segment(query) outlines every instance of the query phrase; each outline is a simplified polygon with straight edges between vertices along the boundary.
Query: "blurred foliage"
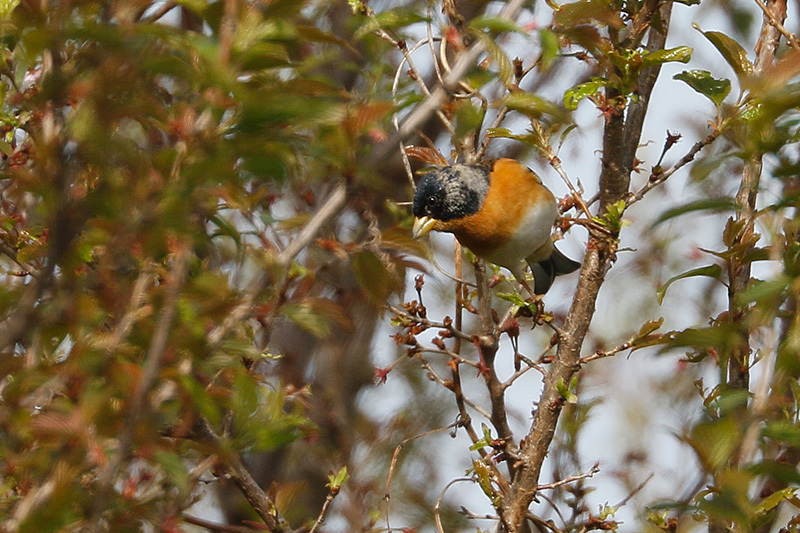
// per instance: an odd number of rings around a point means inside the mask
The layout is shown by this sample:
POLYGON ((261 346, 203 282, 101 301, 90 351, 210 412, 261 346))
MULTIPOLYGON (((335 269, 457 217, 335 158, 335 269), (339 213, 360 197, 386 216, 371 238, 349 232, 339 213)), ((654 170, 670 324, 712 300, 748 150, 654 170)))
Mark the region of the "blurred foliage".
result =
MULTIPOLYGON (((417 277, 416 299, 392 310, 396 361, 373 374, 373 341, 387 303, 406 287, 408 270, 429 270, 417 259, 429 251, 408 237, 409 212, 393 202, 411 197, 407 176, 396 156, 376 163, 370 156, 390 135, 390 117, 419 103, 436 74, 409 62, 406 55, 429 22, 455 59, 474 42, 487 52, 466 75, 461 95, 438 110, 449 125, 425 123, 407 154, 432 165, 467 155, 491 139, 514 140, 513 157, 530 150, 552 164, 578 130, 572 111, 594 104, 600 126, 639 101, 642 76, 666 64, 694 62, 693 50, 684 44, 653 51, 645 45, 647 31, 667 31, 662 2, 581 0, 548 6, 553 18, 539 27, 498 17, 486 2, 437 5, 316 1, 69 2, 24 0, 0 3, 0 472, 0 530, 180 531, 208 483, 218 487, 218 506, 230 522, 259 519, 252 505, 236 502, 224 468, 243 460, 291 524, 310 524, 338 494, 336 517, 344 530, 378 530, 394 516, 422 531, 438 518, 447 530, 466 529, 470 512, 461 501, 440 501, 444 445, 405 440, 437 428, 458 432, 468 425, 458 366, 467 361, 464 389, 484 387, 485 361, 475 345, 451 359, 449 350, 472 338, 469 320, 460 339, 450 318, 428 317, 432 289, 417 277), (391 372, 406 389, 407 403, 385 421, 357 402, 375 378, 384 383, 391 372), (303 233, 341 186, 348 196, 311 237, 303 233), (509 39, 522 39, 525 57, 513 57, 509 39), (392 475, 393 509, 383 499, 392 475)), ((700 251, 704 265, 669 273, 648 295, 659 304, 668 297, 709 304, 717 293, 729 304, 693 327, 662 333, 662 318, 626 324, 628 341, 593 358, 650 347, 684 355, 683 364, 715 371, 696 380, 694 403, 703 413, 678 436, 698 459, 696 488, 644 511, 642 529, 688 532, 690 520, 711 531, 798 531, 798 516, 778 523, 779 509, 797 516, 800 454, 800 319, 800 254, 798 126, 800 52, 790 46, 762 71, 744 43, 755 18, 739 3, 721 3, 732 31, 700 31, 729 72, 692 68, 673 76, 713 102, 715 115, 696 119, 717 141, 708 152, 694 153, 693 185, 704 197, 659 207, 654 226, 715 213, 720 246, 700 251), (735 192, 745 171, 756 171, 758 204, 749 208, 735 192), (780 272, 765 280, 750 275, 750 266, 769 260, 780 272), (709 281, 706 293, 680 292, 692 277, 709 281), (745 372, 745 386, 733 379, 733 367, 745 372)), ((586 475, 554 487, 534 525, 542 531, 617 530, 619 504, 589 509, 590 481, 586 475)), ((589 398, 577 375, 556 385, 565 406, 551 461, 556 481, 587 471, 580 452, 585 426, 604 404, 589 398)), ((462 451, 470 458, 467 476, 490 504, 503 504, 497 464, 509 457, 494 416, 462 451)), ((491 277, 498 330, 510 337, 518 372, 520 320, 559 324, 563 318, 510 292, 503 276, 491 277), (500 324, 507 300, 518 315, 500 324)), ((584 222, 614 239, 628 230, 630 201, 620 200, 584 222)), ((541 355, 525 363, 545 374, 557 339, 548 333, 534 338, 541 355)), ((466 315, 479 314, 479 291, 465 288, 460 300, 466 315)), ((677 136, 653 165, 652 184, 668 165, 677 136)), ((562 211, 582 215, 574 197, 562 201, 562 211)), ((644 244, 636 260, 654 264, 644 244)), ((626 477, 632 497, 642 489, 626 477)), ((527 420, 533 396, 518 418, 527 420)))
MULTIPOLYGON (((2 402, 0 406, 0 466, 4 474, 0 510, 3 530, 37 531, 103 527, 116 531, 177 528, 184 510, 196 502, 203 481, 223 472, 229 457, 276 451, 297 440, 312 442, 321 430, 309 416, 309 390, 268 370, 281 362, 270 350, 269 337, 279 325, 290 321, 320 340, 349 335, 354 319, 318 278, 319 271, 350 256, 362 291, 380 303, 403 279, 402 256, 414 247, 382 242, 379 235, 353 242, 332 216, 319 240, 309 239, 301 261, 279 257, 337 182, 373 174, 354 166, 369 131, 378 136, 392 107, 379 91, 351 90, 318 68, 338 56, 343 69, 355 70, 353 46, 314 23, 319 4, 291 0, 265 3, 197 2, 183 7, 145 2, 23 2, 3 7, 0 214, 2 350, 2 402), (209 445, 196 431, 203 420, 221 437, 218 445, 209 445), (243 301, 252 305, 242 320, 229 321, 243 301)), ((364 215, 373 207, 362 201, 359 211, 364 215)))

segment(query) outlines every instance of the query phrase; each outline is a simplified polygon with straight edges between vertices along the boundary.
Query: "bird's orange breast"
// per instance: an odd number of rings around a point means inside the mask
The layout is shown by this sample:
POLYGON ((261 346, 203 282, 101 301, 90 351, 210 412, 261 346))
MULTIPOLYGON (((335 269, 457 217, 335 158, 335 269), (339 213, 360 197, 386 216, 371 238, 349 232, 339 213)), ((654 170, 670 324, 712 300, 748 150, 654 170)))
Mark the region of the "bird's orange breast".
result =
MULTIPOLYGON (((453 233, 462 244, 478 255, 491 260, 494 253, 508 242, 526 243, 520 247, 529 247, 539 241, 536 247, 543 245, 542 234, 548 239, 555 219, 555 198, 534 173, 523 165, 511 159, 499 159, 495 163, 490 176, 490 186, 485 200, 477 213, 458 219, 438 223, 436 229, 453 233), (543 212, 542 217, 536 217, 532 225, 531 210, 543 212)), ((521 249, 518 253, 520 261, 536 249, 535 248, 530 250, 521 249)), ((492 261, 500 264, 504 263, 496 259, 492 261)))

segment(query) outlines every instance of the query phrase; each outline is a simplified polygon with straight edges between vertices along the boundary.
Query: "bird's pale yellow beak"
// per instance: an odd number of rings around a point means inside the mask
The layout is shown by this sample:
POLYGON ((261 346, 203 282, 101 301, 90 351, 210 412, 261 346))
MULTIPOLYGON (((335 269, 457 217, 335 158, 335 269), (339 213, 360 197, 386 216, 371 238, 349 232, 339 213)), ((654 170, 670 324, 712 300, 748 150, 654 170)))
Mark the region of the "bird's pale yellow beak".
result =
POLYGON ((415 218, 412 230, 412 234, 413 238, 417 239, 422 237, 432 231, 438 220, 427 216, 415 218))

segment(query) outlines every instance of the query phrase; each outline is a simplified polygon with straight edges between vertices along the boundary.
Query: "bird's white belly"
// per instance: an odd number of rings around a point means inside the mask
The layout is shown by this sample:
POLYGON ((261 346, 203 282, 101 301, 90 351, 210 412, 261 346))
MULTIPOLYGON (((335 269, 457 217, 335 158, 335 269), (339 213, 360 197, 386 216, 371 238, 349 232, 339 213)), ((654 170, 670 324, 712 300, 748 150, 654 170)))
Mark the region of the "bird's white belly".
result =
POLYGON ((535 208, 528 210, 527 214, 518 227, 517 231, 510 236, 506 243, 499 246, 484 258, 493 263, 513 270, 519 267, 521 261, 536 253, 532 259, 537 260, 546 259, 550 254, 552 250, 551 232, 557 216, 557 205, 553 202, 543 202, 535 208))

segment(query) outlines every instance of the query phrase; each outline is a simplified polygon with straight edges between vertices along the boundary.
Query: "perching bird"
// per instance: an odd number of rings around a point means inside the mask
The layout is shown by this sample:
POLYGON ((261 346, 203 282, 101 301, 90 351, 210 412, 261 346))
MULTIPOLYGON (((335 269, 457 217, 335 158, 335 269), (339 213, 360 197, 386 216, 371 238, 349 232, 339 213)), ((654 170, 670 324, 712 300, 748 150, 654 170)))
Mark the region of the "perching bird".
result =
POLYGON ((571 273, 579 268, 580 264, 563 255, 553 244, 551 232, 558 213, 555 197, 542 183, 536 174, 515 160, 504 158, 485 164, 470 165, 458 164, 441 168, 424 175, 417 186, 413 203, 414 224, 413 236, 418 239, 433 230, 453 233, 459 242, 478 256, 492 263, 508 268, 531 294, 542 295, 549 289, 555 276, 571 273), (525 281, 523 259, 530 265, 534 278, 534 287, 532 291, 525 281))

